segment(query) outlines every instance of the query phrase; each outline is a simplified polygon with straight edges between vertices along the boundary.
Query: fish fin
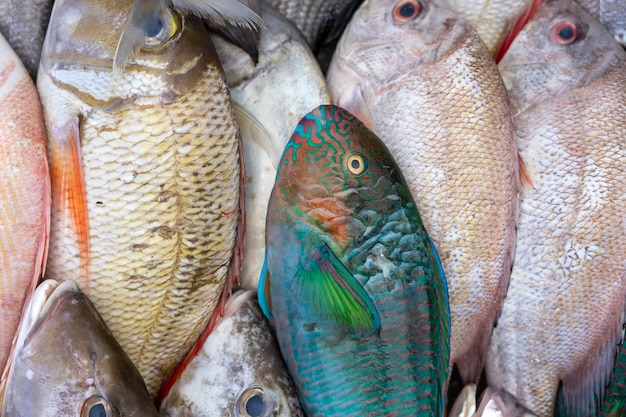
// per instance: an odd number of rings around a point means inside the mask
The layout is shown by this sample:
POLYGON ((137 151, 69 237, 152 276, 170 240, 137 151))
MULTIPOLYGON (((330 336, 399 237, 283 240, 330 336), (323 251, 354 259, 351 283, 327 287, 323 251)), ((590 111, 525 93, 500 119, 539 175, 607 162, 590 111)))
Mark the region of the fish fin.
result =
POLYGON ((225 26, 226 23, 251 30, 259 30, 263 24, 262 18, 254 11, 237 0, 169 0, 176 9, 189 12, 193 14, 212 21, 218 25, 225 26))
POLYGON ((302 300, 312 305, 323 318, 328 319, 352 331, 362 331, 379 334, 380 328, 380 319, 376 308, 368 294, 362 286, 337 257, 326 243, 322 243, 313 249, 310 254, 311 261, 306 268, 301 267, 297 273, 296 280, 300 284, 302 300))
POLYGON ((263 313, 269 321, 272 317, 271 308, 270 283, 270 278, 269 274, 267 270, 267 256, 266 256, 260 276, 257 290, 258 298, 259 305, 263 313))
POLYGON ((30 293, 34 292, 37 286, 42 279, 45 272, 47 262, 50 238, 52 197, 49 171, 50 173, 47 157, 44 157, 43 163, 45 171, 45 180, 43 202, 45 209, 43 218, 41 219, 43 226, 39 242, 36 260, 36 267, 34 275, 31 282, 30 293))
POLYGON ((520 154, 518 152, 518 164, 519 168, 518 168, 520 183, 522 186, 524 185, 532 187, 533 185, 531 177, 529 172, 520 154))
POLYGON ((532 17, 536 11, 542 4, 544 0, 533 0, 529 7, 524 11, 510 27, 494 53, 494 58, 496 63, 499 63, 517 36, 532 17))
POLYGON ((469 417, 473 415, 476 410, 476 384, 466 384, 463 388, 460 394, 459 394, 447 415, 450 417, 469 417))
POLYGON ((270 132, 264 127, 262 123, 243 107, 237 104, 234 104, 235 113, 244 141, 248 139, 260 146, 268 155, 274 167, 277 168, 280 158, 282 154, 282 150, 277 146, 276 142, 270 132))
POLYGON ((608 417, 626 417, 626 345, 625 347, 623 337, 621 343, 618 349, 613 369, 603 402, 600 415, 608 417))
POLYGON ((240 48, 249 55, 255 65, 258 64, 260 35, 260 31, 256 30, 251 30, 247 28, 231 24, 227 22, 222 24, 218 24, 210 20, 205 20, 204 22, 207 27, 221 35, 233 44, 240 48))
POLYGON ((52 195, 52 206, 68 224, 75 234, 78 251, 80 270, 80 285, 84 292, 88 286, 90 271, 90 249, 88 213, 80 141, 79 116, 72 117, 65 125, 57 127, 53 130, 53 137, 49 138, 50 166, 50 176, 52 195))
POLYGON ((374 132, 374 126, 373 119, 363 97, 361 85, 353 85, 353 88, 344 88, 336 100, 336 105, 345 109, 358 119, 367 127, 374 132))

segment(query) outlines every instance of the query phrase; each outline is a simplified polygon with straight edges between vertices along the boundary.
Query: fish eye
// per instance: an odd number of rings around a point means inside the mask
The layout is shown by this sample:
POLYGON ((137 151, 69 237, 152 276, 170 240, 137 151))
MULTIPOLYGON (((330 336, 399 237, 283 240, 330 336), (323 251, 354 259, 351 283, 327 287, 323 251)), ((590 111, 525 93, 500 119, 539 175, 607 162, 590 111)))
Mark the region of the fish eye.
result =
POLYGON ((235 415, 238 417, 268 417, 272 416, 274 406, 272 401, 262 387, 257 385, 254 385, 244 390, 238 397, 235 407, 235 415))
POLYGON ((347 167, 350 172, 355 175, 358 175, 364 172, 366 168, 365 160, 359 155, 351 155, 347 160, 347 167))
POLYGON ((160 13, 156 11, 152 15, 145 23, 144 29, 146 36, 143 47, 148 49, 167 44, 172 39, 179 33, 181 24, 178 16, 167 8, 165 13, 160 13))
POLYGON ((578 33, 578 28, 576 24, 570 21, 559 22, 552 30, 551 35, 552 40, 558 44, 564 45, 569 44, 573 42, 577 39, 578 33))
POLYGON ((113 410, 110 404, 103 398, 97 395, 95 395, 90 397, 84 402, 82 407, 80 417, 113 417, 114 415, 113 410))
POLYGON ((422 9, 421 4, 416 0, 402 0, 396 4, 392 12, 393 19, 399 22, 407 22, 415 19, 420 13, 422 9))

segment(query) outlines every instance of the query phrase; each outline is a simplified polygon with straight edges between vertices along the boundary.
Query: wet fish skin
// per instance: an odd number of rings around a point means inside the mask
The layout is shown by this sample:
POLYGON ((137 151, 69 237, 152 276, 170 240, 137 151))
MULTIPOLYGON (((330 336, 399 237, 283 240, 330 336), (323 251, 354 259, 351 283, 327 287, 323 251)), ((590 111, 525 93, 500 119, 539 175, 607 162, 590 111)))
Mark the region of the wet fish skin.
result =
POLYGON ((626 3, 619 0, 576 0, 577 3, 589 14, 599 20, 622 46, 626 46, 626 3))
POLYGON ((385 416, 389 415, 438 416, 443 414, 448 366, 449 320, 445 279, 435 250, 426 233, 402 175, 383 143, 350 113, 336 106, 321 106, 302 118, 283 154, 269 204, 266 225, 266 262, 259 285, 260 303, 266 315, 272 317, 281 351, 296 385, 306 414, 312 416, 334 415, 385 416))
POLYGON ((0 34, 0 193, 2 200, 0 207, 0 332, 0 370, 4 367, 28 291, 33 289, 41 277, 45 268, 50 228, 50 180, 46 152, 46 134, 41 107, 35 86, 19 58, 0 34))
POLYGON ((242 136, 246 177, 246 235, 244 245, 240 286, 247 289, 257 289, 260 272, 263 266, 265 250, 265 220, 269 198, 275 180, 278 163, 283 149, 301 118, 312 109, 322 104, 330 104, 330 99, 324 77, 306 41, 295 26, 266 2, 261 0, 259 13, 266 24, 260 33, 259 61, 256 66, 244 51, 219 36, 211 35, 223 67, 230 90, 242 136))
POLYGON ((40 284, 30 298, 22 320, 8 369, 3 376, 2 384, 1 416, 8 417, 115 415, 134 417, 159 416, 138 371, 113 336, 93 305, 73 281, 58 282, 53 280, 46 280, 40 284))
POLYGON ((342 36, 327 75, 329 90, 334 102, 357 116, 385 142, 406 178, 427 230, 438 250, 448 282, 452 323, 451 338, 451 362, 457 364, 464 383, 477 382, 482 368, 488 340, 506 292, 515 243, 515 223, 518 201, 518 169, 512 115, 506 91, 490 53, 475 31, 461 21, 455 13, 433 1, 408 2, 386 0, 382 1, 365 1, 357 11, 342 36), (401 23, 393 18, 403 5, 412 6, 414 16, 401 23))
POLYGON ((20 58, 33 80, 36 79, 42 48, 51 11, 54 0, 0 0, 0 31, 20 58))
POLYGON ((256 300, 256 289, 234 293, 226 303, 224 315, 219 320, 198 354, 187 367, 160 407, 161 417, 183 417, 192 415, 198 417, 221 416, 228 417, 252 415, 284 417, 291 416, 303 416, 295 388, 283 360, 274 335, 256 300), (246 406, 251 407, 258 406, 256 413, 246 411, 246 406))
POLYGON ((626 132, 624 109, 626 98, 625 52, 602 25, 572 2, 555 0, 544 2, 514 41, 499 65, 516 114, 516 134, 521 157, 528 171, 531 186, 522 187, 516 254, 507 297, 490 345, 486 370, 489 384, 508 391, 530 410, 540 416, 553 416, 558 387, 562 383, 566 414, 571 415, 595 415, 610 376, 617 346, 621 340, 626 293, 624 266, 626 259, 623 216, 626 186, 623 176, 626 153, 623 143, 626 132))
MULTIPOLYGON (((53 196, 51 241, 47 277, 59 280, 74 279, 91 299, 124 349, 140 370, 151 394, 155 396, 163 380, 171 373, 213 316, 219 299, 227 294, 238 272, 237 254, 243 217, 239 195, 242 181, 239 162, 239 133, 221 67, 202 21, 192 16, 184 16, 168 8, 137 17, 139 24, 126 26, 132 1, 57 0, 51 18, 38 83, 47 122, 53 196), (159 33, 146 39, 146 45, 129 56, 123 71, 114 72, 113 65, 121 32, 130 26, 131 30, 160 27, 159 33)), ((130 39, 137 39, 140 34, 131 34, 130 39)))

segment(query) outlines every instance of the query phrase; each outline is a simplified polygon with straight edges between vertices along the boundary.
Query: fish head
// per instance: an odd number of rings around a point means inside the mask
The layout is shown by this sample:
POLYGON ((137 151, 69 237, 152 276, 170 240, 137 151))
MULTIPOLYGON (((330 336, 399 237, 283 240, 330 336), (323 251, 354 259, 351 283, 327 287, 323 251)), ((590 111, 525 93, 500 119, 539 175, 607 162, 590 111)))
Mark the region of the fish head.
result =
POLYGON ((572 88, 576 88, 602 76, 615 60, 625 53, 622 48, 599 22, 584 11, 580 6, 569 0, 544 0, 540 6, 512 42, 498 65, 509 94, 514 111, 520 111, 547 98, 557 96, 572 88))
POLYGON ((339 42, 330 67, 345 66, 364 77, 372 79, 374 84, 383 86, 395 80, 401 79, 416 67, 436 63, 462 46, 472 31, 454 12, 432 0, 366 0, 355 13, 339 42))
POLYGON ((276 181, 270 201, 270 213, 275 210, 271 207, 278 202, 290 212, 332 239, 341 246, 345 246, 353 239, 358 238, 365 233, 364 224, 374 221, 374 213, 387 213, 411 200, 405 180, 386 146, 374 133, 349 112, 337 106, 323 105, 312 111, 301 120, 287 145, 279 163, 276 181), (365 216, 370 220, 354 219, 355 215, 365 216))
POLYGON ((253 417, 277 417, 303 416, 296 391, 282 358, 280 351, 269 324, 260 309, 253 290, 235 292, 228 300, 224 309, 224 316, 220 318, 215 327, 204 343, 201 350, 185 370, 161 405, 160 412, 163 417, 204 416, 253 417))
POLYGON ((73 281, 59 282, 47 279, 36 289, 26 307, 19 327, 12 354, 2 382, 2 415, 39 416, 78 416, 82 417, 103 416, 158 416, 156 408, 138 371, 122 349, 92 304, 73 281))
POLYGON ((155 97, 163 102, 171 101, 191 88, 203 74, 209 64, 217 64, 217 57, 207 31, 200 19, 192 16, 183 15, 160 0, 125 1, 111 0, 59 0, 55 3, 43 48, 40 72, 47 73, 57 85, 79 97, 82 101, 92 106, 105 106, 114 101, 135 99, 139 97, 155 97), (149 89, 144 85, 152 85, 149 89))

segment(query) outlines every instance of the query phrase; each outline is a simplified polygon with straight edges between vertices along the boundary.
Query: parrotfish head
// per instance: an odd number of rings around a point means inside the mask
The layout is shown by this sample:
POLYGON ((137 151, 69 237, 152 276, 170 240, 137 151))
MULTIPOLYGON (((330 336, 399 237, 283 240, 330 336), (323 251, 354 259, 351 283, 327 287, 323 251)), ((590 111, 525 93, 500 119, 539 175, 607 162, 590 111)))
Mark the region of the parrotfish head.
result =
POLYGON ((321 106, 304 117, 299 123, 286 147, 279 164, 276 182, 273 193, 277 194, 278 200, 298 217, 342 241, 362 235, 370 222, 380 213, 388 213, 408 203, 413 204, 405 181, 398 167, 384 143, 349 112, 338 106, 321 106))

